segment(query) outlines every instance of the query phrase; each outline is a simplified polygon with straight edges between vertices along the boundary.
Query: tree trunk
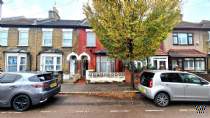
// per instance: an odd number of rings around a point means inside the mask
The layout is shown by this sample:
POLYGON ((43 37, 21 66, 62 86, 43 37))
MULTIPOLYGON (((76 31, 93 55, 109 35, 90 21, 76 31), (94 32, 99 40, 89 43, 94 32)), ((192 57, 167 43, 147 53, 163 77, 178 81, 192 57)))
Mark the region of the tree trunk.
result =
POLYGON ((131 85, 132 89, 135 89, 134 74, 134 68, 133 61, 130 60, 130 64, 131 74, 131 85))

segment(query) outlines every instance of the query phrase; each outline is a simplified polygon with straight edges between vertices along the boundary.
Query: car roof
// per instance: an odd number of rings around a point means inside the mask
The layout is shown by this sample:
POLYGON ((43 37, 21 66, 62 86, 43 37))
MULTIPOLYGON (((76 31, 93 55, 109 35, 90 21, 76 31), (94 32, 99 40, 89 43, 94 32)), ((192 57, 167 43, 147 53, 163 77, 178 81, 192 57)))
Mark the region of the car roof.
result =
POLYGON ((143 71, 146 72, 159 73, 189 73, 185 71, 180 71, 166 70, 147 70, 143 71))
POLYGON ((50 72, 1 72, 1 74, 17 74, 27 78, 28 77, 34 76, 37 75, 46 74, 50 74, 50 72))

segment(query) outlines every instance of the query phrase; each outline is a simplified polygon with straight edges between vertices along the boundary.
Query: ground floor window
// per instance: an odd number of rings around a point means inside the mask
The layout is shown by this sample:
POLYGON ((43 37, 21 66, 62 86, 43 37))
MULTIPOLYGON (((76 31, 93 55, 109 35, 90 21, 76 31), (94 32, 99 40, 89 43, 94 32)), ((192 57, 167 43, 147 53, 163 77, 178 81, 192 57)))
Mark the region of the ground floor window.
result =
POLYGON ((43 71, 61 71, 62 69, 62 55, 60 54, 41 54, 40 61, 40 70, 43 71))
POLYGON ((96 58, 97 64, 96 66, 97 72, 114 72, 115 70, 115 60, 110 58, 107 56, 97 56, 97 60, 96 58))
POLYGON ((154 56, 149 58, 149 63, 151 67, 150 66, 151 69, 160 70, 167 70, 168 68, 168 57, 166 56, 154 56))
POLYGON ((172 59, 171 62, 173 71, 174 70, 180 70, 195 71, 204 71, 205 69, 205 58, 179 58, 175 59, 172 59))
POLYGON ((194 59, 192 58, 185 58, 184 61, 184 70, 194 70, 195 65, 194 64, 194 59))
POLYGON ((196 58, 195 61, 195 70, 205 70, 205 59, 203 58, 196 58))
POLYGON ((4 69, 8 72, 12 72, 25 71, 27 70, 27 54, 12 53, 8 53, 7 55, 6 53, 6 59, 5 59, 6 61, 5 66, 6 64, 6 69, 4 69))

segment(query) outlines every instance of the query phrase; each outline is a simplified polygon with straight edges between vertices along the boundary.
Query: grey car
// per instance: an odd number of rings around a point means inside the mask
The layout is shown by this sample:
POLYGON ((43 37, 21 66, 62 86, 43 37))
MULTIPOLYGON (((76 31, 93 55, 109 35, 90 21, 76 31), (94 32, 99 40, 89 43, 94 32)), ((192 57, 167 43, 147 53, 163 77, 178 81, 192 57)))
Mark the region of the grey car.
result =
POLYGON ((31 105, 36 105, 45 102, 49 98, 55 95, 60 92, 61 85, 59 83, 56 78, 53 77, 51 73, 45 73, 38 72, 34 73, 1 73, 0 76, 0 107, 12 107, 17 111, 24 111, 28 109, 31 105))
POLYGON ((174 71, 162 71, 164 70, 158 71, 153 70, 151 71, 144 71, 141 75, 140 79, 140 83, 138 86, 138 90, 147 97, 153 100, 154 100, 155 104, 159 106, 164 107, 168 105, 170 101, 210 101, 210 85, 208 81, 194 74, 186 72, 174 71))

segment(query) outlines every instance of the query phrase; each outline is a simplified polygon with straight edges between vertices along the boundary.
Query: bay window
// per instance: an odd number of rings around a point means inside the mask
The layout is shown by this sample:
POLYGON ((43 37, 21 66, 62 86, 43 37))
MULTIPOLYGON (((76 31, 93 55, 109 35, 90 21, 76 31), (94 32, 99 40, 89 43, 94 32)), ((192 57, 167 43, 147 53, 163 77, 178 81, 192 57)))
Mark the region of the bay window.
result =
POLYGON ((195 61, 195 70, 200 71, 206 70, 205 69, 205 62, 204 58, 196 58, 195 61))
POLYGON ((40 70, 43 71, 61 71, 62 69, 62 55, 60 54, 42 54, 40 60, 41 61, 40 64, 40 70))
POLYGON ((5 58, 6 62, 5 61, 6 69, 4 69, 8 72, 13 72, 26 71, 27 69, 27 54, 13 53, 8 53, 5 58))
POLYGON ((115 70, 115 63, 114 59, 107 58, 109 57, 107 56, 97 56, 97 61, 96 59, 97 63, 96 67, 97 65, 96 69, 97 67, 97 72, 114 72, 115 70))
POLYGON ((184 70, 194 70, 194 59, 192 58, 185 58, 184 61, 184 70))

